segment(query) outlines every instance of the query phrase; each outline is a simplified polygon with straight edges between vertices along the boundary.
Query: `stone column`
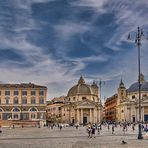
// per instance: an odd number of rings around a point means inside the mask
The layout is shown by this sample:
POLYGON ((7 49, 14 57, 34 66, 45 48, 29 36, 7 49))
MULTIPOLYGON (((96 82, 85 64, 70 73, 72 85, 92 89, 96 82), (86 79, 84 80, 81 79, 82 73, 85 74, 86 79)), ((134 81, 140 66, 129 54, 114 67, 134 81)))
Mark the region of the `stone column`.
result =
POLYGON ((95 108, 94 111, 94 123, 97 123, 97 113, 95 108))
POLYGON ((92 109, 90 109, 90 121, 92 124, 92 109))
POLYGON ((81 109, 81 123, 83 123, 83 109, 81 109))
POLYGON ((92 123, 94 123, 94 109, 92 109, 92 123))
POLYGON ((79 109, 77 109, 77 123, 81 122, 79 120, 79 109))

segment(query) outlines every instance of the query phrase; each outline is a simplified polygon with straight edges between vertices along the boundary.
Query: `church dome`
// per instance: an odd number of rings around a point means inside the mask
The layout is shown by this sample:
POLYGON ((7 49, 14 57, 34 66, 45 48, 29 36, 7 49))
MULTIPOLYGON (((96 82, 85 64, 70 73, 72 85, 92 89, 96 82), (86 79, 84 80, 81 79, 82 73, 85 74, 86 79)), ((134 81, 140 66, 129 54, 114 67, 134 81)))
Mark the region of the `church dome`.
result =
POLYGON ((73 86, 68 92, 67 96, 83 95, 92 95, 92 93, 91 86, 87 84, 85 84, 85 82, 82 76, 81 76, 79 80, 77 85, 73 86))
MULTIPOLYGON (((139 83, 137 82, 133 84, 129 87, 128 92, 135 92, 139 90, 139 83)), ((148 91, 148 82, 145 82, 141 84, 141 91, 148 91)))
MULTIPOLYGON (((148 91, 148 82, 145 81, 144 76, 142 73, 140 76, 141 87, 141 91, 148 91)), ((136 82, 132 84, 127 91, 130 92, 135 92, 139 90, 139 82, 136 82)))

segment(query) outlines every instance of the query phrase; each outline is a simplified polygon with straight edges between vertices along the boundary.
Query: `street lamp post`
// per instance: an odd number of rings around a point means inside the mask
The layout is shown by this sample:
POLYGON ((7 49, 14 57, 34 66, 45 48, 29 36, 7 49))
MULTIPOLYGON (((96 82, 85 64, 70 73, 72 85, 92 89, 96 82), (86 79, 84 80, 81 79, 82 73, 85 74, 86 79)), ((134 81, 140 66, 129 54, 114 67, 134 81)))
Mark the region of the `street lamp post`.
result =
MULTIPOLYGON (((138 82, 138 86, 139 98, 139 118, 138 133, 138 137, 136 138, 141 139, 143 139, 142 132, 141 117, 141 80, 140 76, 141 72, 140 61, 140 48, 142 44, 141 43, 142 40, 144 36, 143 30, 139 27, 137 28, 137 32, 133 32, 134 33, 136 34, 134 35, 133 40, 134 40, 136 45, 137 45, 138 49, 138 80, 139 78, 138 82)), ((128 39, 128 40, 132 40, 131 34, 132 32, 130 34, 129 32, 128 39)))

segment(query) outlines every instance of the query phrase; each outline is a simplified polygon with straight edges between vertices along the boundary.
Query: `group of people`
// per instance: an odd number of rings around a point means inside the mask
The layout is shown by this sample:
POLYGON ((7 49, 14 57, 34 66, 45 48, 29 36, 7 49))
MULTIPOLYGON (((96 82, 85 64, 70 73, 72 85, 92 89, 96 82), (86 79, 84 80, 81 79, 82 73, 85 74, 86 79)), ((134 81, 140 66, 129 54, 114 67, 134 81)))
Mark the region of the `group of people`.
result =
POLYGON ((87 127, 88 137, 89 138, 90 138, 94 137, 95 139, 96 126, 94 125, 90 125, 87 127))
MULTIPOLYGON (((115 128, 119 126, 122 128, 124 134, 127 132, 129 127, 132 127, 132 130, 134 133, 136 124, 134 123, 130 124, 126 122, 124 122, 120 123, 116 124, 118 123, 110 123, 112 124, 108 123, 104 123, 99 125, 93 124, 91 125, 90 123, 87 127, 88 138, 92 138, 93 137, 95 138, 96 131, 97 129, 97 133, 100 134, 100 133, 102 129, 101 125, 102 127, 102 124, 105 128, 106 126, 109 132, 111 129, 111 133, 114 134, 115 132, 115 128)), ((144 131, 148 132, 148 126, 147 123, 144 127, 143 125, 143 131, 144 131)))

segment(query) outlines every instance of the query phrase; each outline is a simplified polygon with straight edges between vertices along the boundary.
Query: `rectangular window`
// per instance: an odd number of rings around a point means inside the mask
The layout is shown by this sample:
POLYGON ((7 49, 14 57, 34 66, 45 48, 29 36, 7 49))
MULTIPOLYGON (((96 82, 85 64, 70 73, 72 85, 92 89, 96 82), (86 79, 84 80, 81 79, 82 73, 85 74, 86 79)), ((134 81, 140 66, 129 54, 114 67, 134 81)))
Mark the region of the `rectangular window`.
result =
POLYGON ((1 90, 0 92, 0 97, 1 95, 1 90))
POLYGON ((22 99, 22 104, 27 104, 27 99, 25 98, 22 99))
POLYGON ((34 98, 32 99, 31 100, 31 104, 36 104, 36 100, 34 98))
POLYGON ((135 99, 135 95, 134 96, 133 94, 132 99, 135 99))
POLYGON ((14 91, 14 96, 18 96, 19 94, 19 92, 18 91, 14 91))
POLYGON ((7 120, 11 118, 12 114, 11 116, 11 113, 3 113, 2 117, 4 119, 2 120, 7 120))
POLYGON ((44 104, 44 98, 40 98, 40 104, 44 104))
POLYGON ((35 96, 36 95, 36 91, 31 91, 31 96, 35 96))
POLYGON ((10 91, 5 90, 7 91, 5 91, 5 96, 10 96, 10 91))
POLYGON ((25 96, 27 96, 27 91, 22 91, 22 95, 25 96))
POLYGON ((40 96, 44 96, 44 91, 42 90, 40 90, 39 93, 40 96))
POLYGON ((1 98, 0 100, 0 105, 1 103, 1 98))
POLYGON ((6 98, 6 104, 9 104, 10 103, 10 99, 6 98))
POLYGON ((18 104, 18 99, 16 97, 14 100, 14 104, 18 104))

